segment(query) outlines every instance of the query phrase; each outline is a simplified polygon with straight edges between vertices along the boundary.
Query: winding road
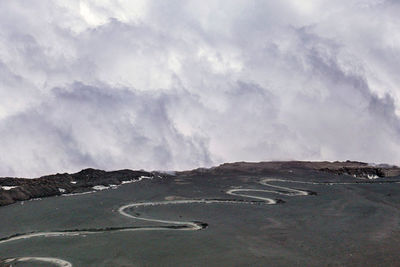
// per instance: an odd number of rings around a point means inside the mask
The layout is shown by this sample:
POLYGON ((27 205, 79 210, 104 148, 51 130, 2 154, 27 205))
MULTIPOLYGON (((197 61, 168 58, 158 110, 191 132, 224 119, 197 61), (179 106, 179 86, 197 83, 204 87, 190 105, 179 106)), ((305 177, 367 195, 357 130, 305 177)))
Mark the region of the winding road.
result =
MULTIPOLYGON (((130 214, 128 210, 132 211, 137 208, 149 206, 180 205, 185 204, 223 204, 227 203, 240 204, 255 204, 274 205, 285 201, 278 199, 269 198, 251 194, 251 192, 259 192, 270 193, 287 196, 300 196, 315 195, 316 193, 311 191, 283 186, 271 184, 273 182, 289 183, 294 184, 325 185, 331 186, 336 185, 375 184, 394 183, 400 183, 396 181, 366 182, 362 181, 358 182, 340 182, 336 183, 328 182, 313 182, 289 180, 272 178, 265 178, 258 182, 262 185, 269 187, 268 189, 236 188, 225 191, 229 195, 255 199, 250 201, 235 199, 198 199, 178 200, 134 203, 122 206, 118 210, 119 214, 126 217, 137 220, 160 223, 166 225, 131 227, 112 227, 104 229, 94 229, 66 230, 50 232, 38 232, 19 234, 0 239, 0 245, 19 240, 41 237, 63 237, 96 234, 107 232, 145 231, 175 230, 192 231, 205 229, 208 225, 207 223, 192 221, 179 221, 140 217, 130 214)), ((43 262, 50 263, 62 267, 72 267, 72 263, 58 258, 42 257, 23 257, 19 258, 11 258, 0 260, 0 263, 31 262, 43 262)))

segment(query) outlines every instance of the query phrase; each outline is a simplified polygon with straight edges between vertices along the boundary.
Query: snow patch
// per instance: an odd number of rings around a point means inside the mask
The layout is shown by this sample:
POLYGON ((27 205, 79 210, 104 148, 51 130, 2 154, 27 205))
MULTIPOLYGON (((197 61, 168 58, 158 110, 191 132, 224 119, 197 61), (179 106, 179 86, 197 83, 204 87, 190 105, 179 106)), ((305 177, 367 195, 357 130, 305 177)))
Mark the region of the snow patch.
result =
POLYGON ((135 179, 124 181, 122 181, 121 184, 126 184, 131 183, 138 182, 144 179, 151 179, 154 177, 145 176, 141 176, 137 179, 135 179))
POLYGON ((58 188, 59 192, 61 193, 65 193, 66 191, 66 190, 62 188, 58 188))
MULTIPOLYGON (((153 177, 149 176, 141 176, 137 179, 128 180, 124 181, 121 181, 121 184, 119 185, 113 184, 107 185, 109 186, 101 185, 97 185, 92 187, 92 188, 94 191, 83 192, 81 193, 77 193, 63 194, 63 196, 74 196, 88 194, 93 193, 104 190, 111 189, 117 189, 120 185, 132 183, 142 181, 140 180, 147 179, 153 179, 153 177)), ((76 183, 75 181, 71 181, 71 183, 76 183)))
POLYGON ((92 187, 93 189, 98 191, 105 190, 111 188, 108 186, 101 185, 97 185, 92 187))
POLYGON ((368 173, 367 178, 372 180, 375 179, 379 178, 379 176, 375 175, 369 175, 368 173))
POLYGON ((121 184, 125 184, 132 183, 138 181, 136 179, 132 180, 122 181, 121 184))
POLYGON ((7 191, 18 187, 19 186, 0 186, 0 189, 5 190, 7 191))

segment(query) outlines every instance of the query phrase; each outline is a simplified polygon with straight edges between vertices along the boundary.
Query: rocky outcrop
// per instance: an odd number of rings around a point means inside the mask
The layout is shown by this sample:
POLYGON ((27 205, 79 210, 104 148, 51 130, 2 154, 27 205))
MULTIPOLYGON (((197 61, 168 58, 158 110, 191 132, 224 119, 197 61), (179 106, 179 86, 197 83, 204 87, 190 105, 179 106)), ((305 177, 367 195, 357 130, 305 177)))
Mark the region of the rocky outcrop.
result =
POLYGON ((136 180, 143 176, 152 177, 153 173, 143 171, 123 170, 109 172, 95 169, 86 169, 76 173, 71 174, 65 173, 46 176, 34 179, 14 178, 0 178, 0 206, 11 204, 16 202, 36 198, 40 198, 54 196, 63 194, 78 193, 92 191, 94 186, 100 186, 119 185, 124 182, 136 180))

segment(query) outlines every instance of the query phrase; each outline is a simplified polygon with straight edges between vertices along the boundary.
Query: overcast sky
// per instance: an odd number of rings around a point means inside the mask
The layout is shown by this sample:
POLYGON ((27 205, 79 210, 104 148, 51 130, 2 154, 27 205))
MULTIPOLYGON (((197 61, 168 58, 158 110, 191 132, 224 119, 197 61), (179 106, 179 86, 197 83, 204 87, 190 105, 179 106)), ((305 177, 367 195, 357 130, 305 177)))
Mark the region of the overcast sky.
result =
POLYGON ((400 164, 400 2, 393 0, 287 0, 253 1, 249 0, 145 1, 80 1, 15 0, 0 2, 0 176, 20 176, 33 177, 56 172, 77 171, 88 166, 107 170, 124 168, 156 170, 186 169, 235 161, 297 160, 354 160, 400 164))

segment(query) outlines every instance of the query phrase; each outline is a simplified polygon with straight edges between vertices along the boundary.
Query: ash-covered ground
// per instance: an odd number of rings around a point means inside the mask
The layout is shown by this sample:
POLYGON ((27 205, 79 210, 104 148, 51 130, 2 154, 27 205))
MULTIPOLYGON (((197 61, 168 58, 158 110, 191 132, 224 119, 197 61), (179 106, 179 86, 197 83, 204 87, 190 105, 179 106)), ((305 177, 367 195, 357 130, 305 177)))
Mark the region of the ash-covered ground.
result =
POLYGON ((12 178, 1 179, 1 195, 13 200, 14 204, 0 207, 0 266, 207 266, 398 266, 400 262, 399 250, 400 232, 400 179, 397 167, 382 165, 374 166, 357 162, 269 162, 224 164, 218 167, 168 174, 149 172, 120 171, 110 173, 89 169, 76 174, 60 174, 32 180, 24 180, 12 178), (35 200, 28 200, 37 196, 29 192, 40 194, 42 186, 57 196, 35 200), (25 200, 8 197, 25 191, 25 200))

